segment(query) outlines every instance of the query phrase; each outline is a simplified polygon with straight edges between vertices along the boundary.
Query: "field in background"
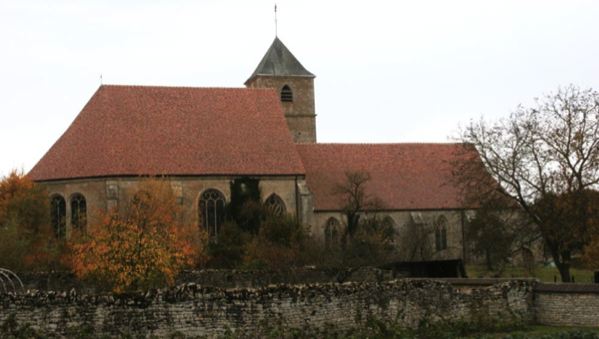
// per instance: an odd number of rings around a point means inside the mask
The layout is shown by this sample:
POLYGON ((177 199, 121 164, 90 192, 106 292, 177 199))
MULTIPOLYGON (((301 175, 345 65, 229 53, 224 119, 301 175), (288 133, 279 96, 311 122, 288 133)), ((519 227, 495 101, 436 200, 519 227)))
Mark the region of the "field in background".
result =
MULTIPOLYGON (((469 278, 484 278, 491 277, 514 278, 519 278, 523 277, 528 278, 536 278, 544 282, 554 282, 555 278, 557 282, 561 282, 559 272, 556 267, 542 266, 540 265, 534 268, 531 272, 520 266, 506 266, 501 275, 497 276, 497 272, 492 271, 488 271, 484 265, 466 265, 467 274, 469 278)), ((581 268, 572 268, 571 273, 576 283, 593 283, 593 271, 581 268)))

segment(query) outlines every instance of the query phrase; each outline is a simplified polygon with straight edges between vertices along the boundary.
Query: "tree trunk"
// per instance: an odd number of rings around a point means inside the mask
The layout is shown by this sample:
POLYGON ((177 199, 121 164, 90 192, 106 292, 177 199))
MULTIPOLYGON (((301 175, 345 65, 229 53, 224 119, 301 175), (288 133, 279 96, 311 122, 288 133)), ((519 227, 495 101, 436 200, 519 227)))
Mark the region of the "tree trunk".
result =
POLYGON ((555 264, 560 274, 561 280, 563 283, 571 282, 570 269, 570 252, 568 251, 559 252, 556 250, 552 250, 551 252, 555 264))
POLYGON ((570 263, 571 255, 570 251, 559 251, 558 246, 556 242, 551 242, 546 239, 546 244, 548 247, 555 265, 558 270, 560 274, 561 280, 563 282, 571 282, 570 269, 570 263))
POLYGON ((493 265, 491 260, 491 256, 490 255, 489 250, 485 250, 486 262, 487 270, 489 271, 493 271, 493 265))
POLYGON ((557 269, 559 270, 562 282, 571 282, 570 269, 570 264, 568 263, 561 263, 555 262, 556 264, 557 269))

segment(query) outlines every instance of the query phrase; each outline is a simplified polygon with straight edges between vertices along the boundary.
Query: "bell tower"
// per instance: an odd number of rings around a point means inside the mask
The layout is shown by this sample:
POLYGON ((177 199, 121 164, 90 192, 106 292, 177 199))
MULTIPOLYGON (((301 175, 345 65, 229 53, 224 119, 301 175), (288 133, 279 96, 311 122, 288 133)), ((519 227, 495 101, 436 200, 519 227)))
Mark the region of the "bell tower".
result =
POLYGON ((279 96, 288 127, 291 132, 296 143, 316 143, 316 137, 314 86, 314 75, 304 68, 301 64, 280 40, 277 36, 253 73, 245 83, 247 88, 272 88, 276 90, 279 96))

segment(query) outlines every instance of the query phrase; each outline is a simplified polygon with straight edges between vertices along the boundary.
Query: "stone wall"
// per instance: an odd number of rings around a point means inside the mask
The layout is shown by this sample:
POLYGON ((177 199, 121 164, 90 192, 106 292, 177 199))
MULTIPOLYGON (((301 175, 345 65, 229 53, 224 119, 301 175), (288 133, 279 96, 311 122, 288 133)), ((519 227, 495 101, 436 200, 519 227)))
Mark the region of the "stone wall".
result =
POLYGON ((534 305, 537 323, 544 325, 579 326, 599 327, 599 285, 581 284, 538 284, 535 289, 534 305))
MULTIPOLYGON (((219 269, 187 270, 180 273, 176 280, 176 284, 194 283, 206 287, 235 288, 255 288, 278 284, 309 284, 355 282, 377 282, 386 281, 401 277, 397 272, 370 267, 338 269, 330 269, 305 267, 303 268, 292 268, 285 270, 247 270, 219 269)), ((73 273, 64 271, 56 272, 18 272, 19 276, 24 285, 24 290, 40 290, 62 292, 73 289, 90 293, 94 293, 94 286, 79 281, 73 273)), ((0 292, 4 290, 0 288, 0 292)))
POLYGON ((182 285, 169 290, 127 295, 78 295, 74 290, 70 292, 29 292, 17 295, 8 294, 0 295, 0 324, 12 315, 19 324, 29 324, 38 330, 65 335, 74 328, 92 327, 97 335, 121 335, 125 333, 164 336, 177 332, 191 336, 215 336, 223 334, 228 330, 238 333, 259 334, 260 329, 282 323, 288 328, 300 328, 308 324, 311 328, 322 328, 331 325, 341 329, 354 327, 363 323, 371 316, 388 323, 393 323, 412 328, 425 321, 429 323, 459 321, 474 323, 485 322, 529 322, 533 319, 532 296, 532 283, 525 281, 509 281, 486 287, 474 287, 465 291, 453 288, 448 282, 419 279, 403 279, 379 283, 365 282, 332 283, 303 285, 275 285, 256 289, 252 288, 227 289, 206 287, 191 283, 182 285))

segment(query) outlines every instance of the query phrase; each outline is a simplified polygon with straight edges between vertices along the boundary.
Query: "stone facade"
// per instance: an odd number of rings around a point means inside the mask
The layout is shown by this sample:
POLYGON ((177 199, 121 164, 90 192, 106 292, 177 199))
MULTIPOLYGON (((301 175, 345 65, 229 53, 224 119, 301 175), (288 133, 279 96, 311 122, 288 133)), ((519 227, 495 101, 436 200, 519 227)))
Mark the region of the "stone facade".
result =
MULTIPOLYGON (((396 211, 392 210, 366 214, 366 217, 376 217, 383 221, 390 222, 396 233, 395 242, 399 250, 400 259, 408 261, 457 259, 465 257, 464 248, 465 227, 467 222, 467 217, 475 212, 471 210, 438 210, 416 211, 396 211), (446 234, 446 247, 437 248, 435 236, 437 227, 442 227, 438 221, 445 220, 446 234)), ((311 231, 317 238, 324 239, 327 222, 332 218, 337 219, 342 226, 345 218, 342 213, 330 211, 316 211, 311 220, 311 231)))
POLYGON ((189 336, 201 336, 214 337, 229 331, 239 335, 259 335, 261 328, 283 324, 287 329, 308 327, 319 329, 332 325, 340 330, 354 328, 365 323, 370 316, 389 324, 394 324, 405 327, 416 327, 423 322, 432 323, 445 322, 488 323, 492 322, 511 323, 530 323, 534 317, 532 305, 532 283, 525 281, 510 281, 487 287, 472 288, 467 291, 454 288, 447 282, 429 280, 407 279, 378 283, 364 282, 337 283, 305 285, 275 285, 255 289, 251 288, 229 289, 202 287, 195 284, 186 284, 169 290, 127 295, 79 295, 75 291, 58 293, 33 291, 21 295, 5 294, 0 296, 0 324, 12 315, 19 324, 29 324, 34 328, 46 332, 64 335, 77 328, 91 327, 96 335, 118 336, 125 334, 165 337, 176 332, 189 336))
MULTIPOLYGON (((436 211, 385 211, 367 214, 366 217, 376 216, 382 220, 390 220, 396 232, 396 243, 401 255, 401 260, 427 260, 463 258, 465 214, 473 214, 473 211, 450 210, 438 210, 436 211), (446 248, 436 248, 435 230, 440 219, 446 219, 446 248), (413 242, 416 238, 421 239, 420 243, 413 242), (413 249, 415 245, 421 246, 418 250, 413 249)), ((70 237, 71 227, 71 211, 70 198, 77 194, 83 195, 87 203, 87 221, 88 227, 98 223, 108 210, 115 209, 123 211, 123 205, 129 202, 137 192, 139 183, 144 179, 140 177, 117 177, 108 178, 78 179, 59 181, 44 182, 50 196, 62 196, 66 202, 66 236, 70 237)), ((275 193, 283 202, 287 213, 298 216, 301 221, 310 226, 310 231, 315 238, 324 241, 325 227, 330 218, 337 219, 342 226, 345 218, 340 212, 313 211, 310 192, 305 185, 303 177, 286 176, 259 177, 263 200, 275 193)), ((223 194, 227 202, 230 201, 230 182, 237 177, 173 177, 167 178, 171 185, 182 207, 183 218, 186 223, 199 225, 199 202, 202 192, 208 189, 215 189, 223 194)))
POLYGON ((267 76, 261 75, 256 76, 246 83, 247 87, 252 88, 273 88, 280 94, 284 86, 288 85, 293 94, 293 101, 282 101, 281 103, 288 126, 296 143, 316 143, 316 134, 314 86, 314 78, 302 76, 267 76))
MULTIPOLYGON (((118 177, 112 178, 77 179, 58 181, 44 182, 43 184, 47 189, 50 196, 62 196, 66 201, 66 216, 67 238, 71 230, 71 218, 70 201, 71 197, 78 193, 85 197, 87 204, 87 224, 92 225, 101 220, 106 211, 115 208, 122 211, 123 205, 129 202, 138 191, 139 181, 148 180, 141 177, 118 177)), ((237 177, 220 177, 210 176, 208 177, 172 177, 168 178, 182 208, 184 222, 192 224, 199 224, 199 202, 202 192, 209 189, 216 189, 224 195, 226 201, 230 201, 230 182, 237 177)), ((291 176, 273 176, 271 177, 260 177, 260 187, 264 200, 273 193, 280 197, 284 204, 287 212, 293 215, 297 213, 297 206, 299 202, 296 181, 301 179, 291 176)))

